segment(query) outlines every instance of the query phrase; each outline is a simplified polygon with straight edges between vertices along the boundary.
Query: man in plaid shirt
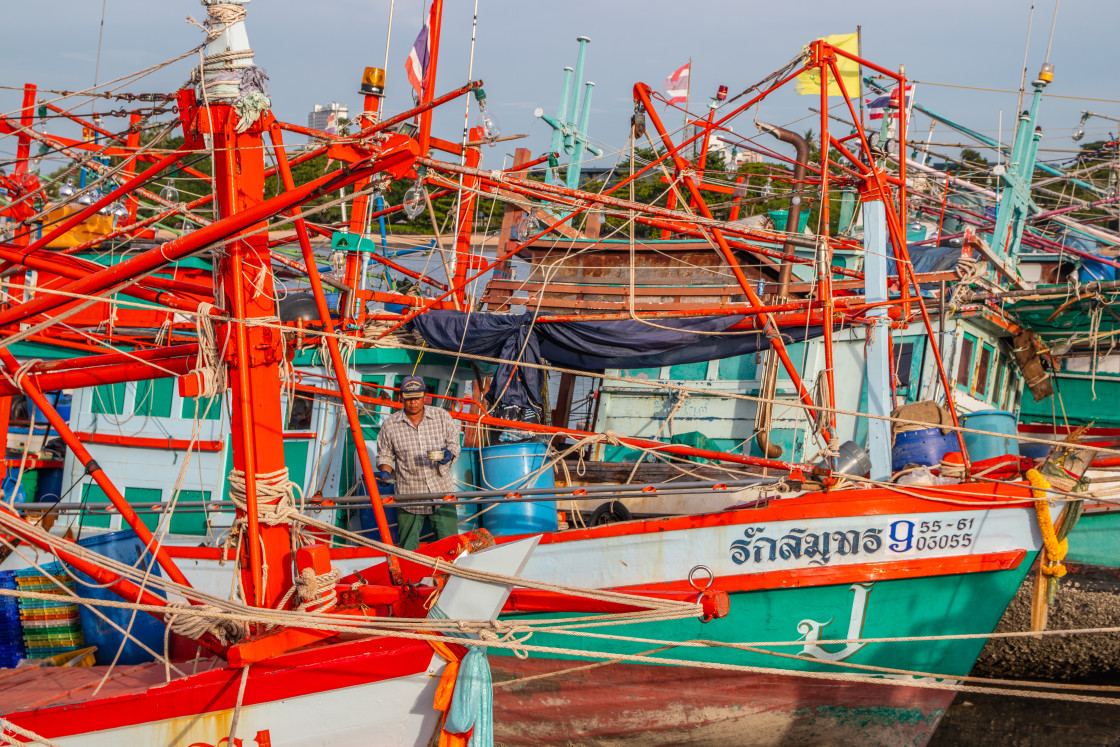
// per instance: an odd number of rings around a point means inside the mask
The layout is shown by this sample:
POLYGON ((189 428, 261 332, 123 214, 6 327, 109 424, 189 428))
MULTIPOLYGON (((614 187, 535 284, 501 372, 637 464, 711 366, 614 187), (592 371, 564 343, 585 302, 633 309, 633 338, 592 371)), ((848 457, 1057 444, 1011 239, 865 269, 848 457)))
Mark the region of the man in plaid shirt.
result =
POLYGON ((403 549, 416 550, 427 518, 439 539, 459 533, 455 505, 443 505, 433 509, 430 505, 409 505, 402 495, 425 493, 449 494, 454 491, 454 482, 450 473, 450 465, 460 454, 460 427, 444 409, 423 404, 427 389, 422 378, 409 375, 401 384, 402 410, 392 414, 383 422, 377 441, 378 479, 386 482, 395 478, 397 496, 399 543, 403 549), (433 459, 433 452, 439 452, 439 458, 433 459))

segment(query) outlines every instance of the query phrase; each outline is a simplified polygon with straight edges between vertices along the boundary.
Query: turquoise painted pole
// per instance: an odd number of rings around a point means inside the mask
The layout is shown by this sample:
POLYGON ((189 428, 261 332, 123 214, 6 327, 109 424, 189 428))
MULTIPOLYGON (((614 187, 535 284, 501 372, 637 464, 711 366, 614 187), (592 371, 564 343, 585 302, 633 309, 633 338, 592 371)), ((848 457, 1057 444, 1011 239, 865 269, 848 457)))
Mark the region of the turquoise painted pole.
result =
MULTIPOLYGON (((889 344, 890 322, 887 306, 878 306, 866 313, 872 323, 867 329, 865 388, 867 392, 868 413, 873 416, 889 417, 892 409, 890 399, 892 390, 889 375, 889 344)), ((887 231, 885 207, 881 200, 864 202, 863 207, 865 292, 867 303, 872 304, 887 301, 887 231)), ((875 480, 888 480, 891 476, 891 421, 868 417, 868 449, 872 465, 870 477, 875 480)))
POLYGON ((1031 185, 1041 132, 1036 125, 1039 107, 1046 82, 1039 80, 1035 82, 1035 90, 1030 110, 1021 114, 1012 153, 1005 171, 998 176, 1002 187, 992 240, 993 250, 999 254, 1013 260, 1017 257, 1021 237, 1030 213, 1038 211, 1031 198, 1031 185))
POLYGON ((574 138, 574 144, 571 153, 571 158, 566 176, 566 186, 571 189, 578 189, 582 170, 582 163, 587 147, 586 139, 583 134, 588 130, 592 95, 595 84, 590 81, 586 83, 578 129, 574 138))
MULTIPOLYGON (((586 134, 588 130, 593 82, 583 83, 585 89, 581 102, 580 92, 587 45, 590 41, 589 37, 581 36, 576 38, 580 45, 575 69, 566 66, 558 116, 554 118, 545 114, 542 108, 536 108, 535 115, 545 121, 552 129, 551 152, 558 153, 563 152, 571 156, 564 183, 571 188, 578 188, 582 170, 582 161, 587 151, 597 156, 603 154, 600 149, 589 144, 586 134)), ((558 183, 554 169, 548 169, 545 175, 545 183, 550 184, 558 183)))
MULTIPOLYGON (((915 103, 913 108, 967 136, 989 147, 1000 148, 1000 144, 995 140, 950 119, 919 104, 915 103)), ((1071 184, 1099 195, 1104 195, 1105 191, 1096 185, 1077 179, 1069 179, 1071 184)), ((1061 170, 1045 163, 1035 163, 1034 167, 1038 170, 1051 175, 1065 178, 1066 174, 1061 170)), ((868 77, 863 80, 869 88, 881 93, 886 92, 876 81, 868 77)), ((1033 116, 1033 121, 1037 123, 1037 116, 1033 116)))

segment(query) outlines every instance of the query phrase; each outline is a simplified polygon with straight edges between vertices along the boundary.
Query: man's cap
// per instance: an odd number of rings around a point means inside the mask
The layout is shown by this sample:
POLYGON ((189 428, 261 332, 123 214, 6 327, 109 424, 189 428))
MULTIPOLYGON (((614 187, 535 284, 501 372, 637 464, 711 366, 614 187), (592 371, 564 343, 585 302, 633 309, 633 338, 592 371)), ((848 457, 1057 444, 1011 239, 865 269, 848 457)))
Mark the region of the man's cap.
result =
POLYGON ((422 378, 414 376, 409 376, 404 378, 400 388, 402 399, 413 399, 425 397, 426 392, 426 386, 422 378))

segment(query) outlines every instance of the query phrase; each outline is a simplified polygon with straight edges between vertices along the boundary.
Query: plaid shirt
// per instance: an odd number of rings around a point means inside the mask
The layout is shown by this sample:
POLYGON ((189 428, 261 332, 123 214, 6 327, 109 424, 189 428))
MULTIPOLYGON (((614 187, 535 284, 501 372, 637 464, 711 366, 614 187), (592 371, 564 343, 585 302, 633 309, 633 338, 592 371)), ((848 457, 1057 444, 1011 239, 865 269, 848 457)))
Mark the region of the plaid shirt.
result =
MULTIPOLYGON (((414 425, 401 409, 385 419, 377 439, 377 464, 390 466, 398 494, 436 493, 447 494, 454 491, 454 482, 450 473, 450 466, 433 463, 427 456, 427 451, 447 448, 457 458, 460 452, 460 427, 444 409, 425 405, 420 425, 414 425)), ((405 507, 401 504, 398 508, 414 514, 429 515, 434 512, 432 506, 405 507)))

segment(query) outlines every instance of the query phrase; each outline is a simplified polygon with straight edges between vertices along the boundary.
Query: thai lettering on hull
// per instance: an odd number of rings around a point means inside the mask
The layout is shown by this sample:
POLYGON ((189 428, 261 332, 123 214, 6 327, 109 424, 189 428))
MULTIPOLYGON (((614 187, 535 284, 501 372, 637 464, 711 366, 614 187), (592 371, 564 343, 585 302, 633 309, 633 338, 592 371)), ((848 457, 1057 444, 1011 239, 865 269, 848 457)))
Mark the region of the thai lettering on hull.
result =
POLYGON ((731 555, 733 562, 740 565, 749 562, 760 563, 765 561, 807 559, 811 565, 828 565, 834 556, 873 555, 882 549, 882 529, 872 528, 860 530, 812 532, 796 527, 783 536, 777 538, 764 536, 767 527, 747 527, 744 531, 745 539, 731 542, 731 555))
MULTIPOLYGON (((759 566, 765 569, 809 567, 860 563, 902 558, 956 555, 990 551, 996 547, 981 549, 976 546, 975 528, 979 525, 976 515, 956 514, 935 514, 940 518, 847 517, 833 520, 798 522, 783 521, 747 527, 742 532, 743 538, 730 542, 730 558, 734 564, 759 566)), ((992 526, 992 544, 998 546, 1007 536, 1005 528, 992 526)))

